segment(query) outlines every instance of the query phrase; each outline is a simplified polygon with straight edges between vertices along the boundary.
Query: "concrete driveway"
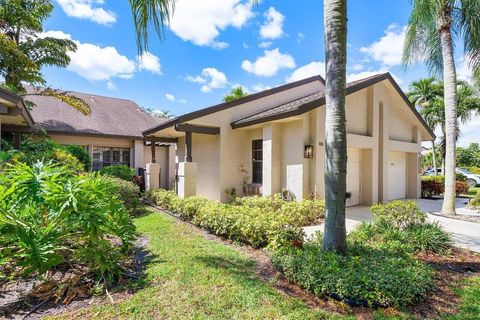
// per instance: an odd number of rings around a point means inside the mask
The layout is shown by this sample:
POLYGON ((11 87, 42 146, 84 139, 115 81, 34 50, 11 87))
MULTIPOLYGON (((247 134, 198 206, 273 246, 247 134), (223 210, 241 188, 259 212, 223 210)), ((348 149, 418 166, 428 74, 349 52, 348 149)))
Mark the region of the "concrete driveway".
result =
MULTIPOLYGON (((469 249, 476 252, 480 252, 480 224, 471 222, 437 216, 437 215, 431 213, 439 212, 441 210, 442 200, 417 199, 415 200, 423 211, 428 213, 428 220, 433 222, 437 221, 444 229, 452 234, 456 246, 459 247, 469 249)), ((372 221, 372 216, 368 207, 360 206, 347 208, 347 221, 346 219, 347 232, 352 230, 363 221, 372 221)), ((466 208, 465 207, 468 200, 459 198, 457 200, 457 211, 466 214, 474 214, 476 213, 466 208)), ((323 224, 315 226, 305 227, 304 230, 308 238, 310 237, 318 231, 323 231, 324 228, 323 224)))

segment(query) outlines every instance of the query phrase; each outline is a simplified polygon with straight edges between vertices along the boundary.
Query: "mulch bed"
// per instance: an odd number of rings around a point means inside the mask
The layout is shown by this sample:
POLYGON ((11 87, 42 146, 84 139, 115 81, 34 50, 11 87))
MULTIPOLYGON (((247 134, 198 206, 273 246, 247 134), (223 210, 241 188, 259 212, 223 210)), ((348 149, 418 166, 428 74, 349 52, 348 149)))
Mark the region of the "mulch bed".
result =
POLYGON ((110 303, 121 300, 133 294, 135 290, 130 285, 132 279, 138 279, 144 276, 144 271, 150 255, 145 249, 148 242, 147 237, 137 237, 131 258, 126 265, 127 270, 123 279, 103 290, 97 296, 91 296, 90 289, 96 284, 82 268, 72 268, 68 266, 59 267, 46 283, 32 277, 0 283, 0 319, 40 319, 46 316, 52 316, 100 303, 110 303), (65 288, 59 298, 58 291, 53 286, 59 280, 65 288))

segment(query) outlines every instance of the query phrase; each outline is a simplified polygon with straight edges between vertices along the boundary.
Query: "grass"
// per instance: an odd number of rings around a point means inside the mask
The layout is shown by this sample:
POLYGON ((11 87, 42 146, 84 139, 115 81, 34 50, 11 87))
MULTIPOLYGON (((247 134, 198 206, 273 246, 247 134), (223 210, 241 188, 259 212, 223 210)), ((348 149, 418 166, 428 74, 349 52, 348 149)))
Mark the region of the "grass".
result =
POLYGON ((324 311, 311 309, 298 299, 287 296, 277 291, 269 284, 261 281, 254 272, 255 262, 232 248, 217 242, 205 239, 199 232, 162 214, 155 213, 136 219, 136 224, 139 232, 146 235, 149 240, 148 248, 153 258, 147 269, 147 284, 133 295, 113 305, 111 303, 79 310, 60 316, 65 319, 80 318, 111 319, 234 319, 339 319, 340 317, 324 311))
POLYGON ((460 307, 460 313, 446 319, 453 320, 472 320, 480 318, 480 277, 474 277, 466 280, 463 288, 457 290, 457 292, 462 299, 462 303, 460 307))
MULTIPOLYGON (((139 232, 147 236, 149 240, 148 249, 152 258, 146 271, 148 276, 138 285, 143 288, 128 297, 113 304, 109 303, 76 310, 50 319, 214 319, 336 319, 349 320, 357 317, 339 315, 319 309, 311 309, 300 300, 278 292, 270 283, 266 283, 259 279, 254 270, 255 262, 233 248, 215 241, 207 240, 200 232, 168 216, 158 213, 153 213, 136 219, 135 223, 139 232)), ((459 288, 458 293, 463 303, 459 306, 460 314, 453 316, 443 316, 443 320, 477 319, 480 312, 480 277, 474 277, 465 281, 465 286, 459 288)), ((409 311, 397 311, 390 309, 378 309, 369 315, 374 319, 416 319, 409 311)))

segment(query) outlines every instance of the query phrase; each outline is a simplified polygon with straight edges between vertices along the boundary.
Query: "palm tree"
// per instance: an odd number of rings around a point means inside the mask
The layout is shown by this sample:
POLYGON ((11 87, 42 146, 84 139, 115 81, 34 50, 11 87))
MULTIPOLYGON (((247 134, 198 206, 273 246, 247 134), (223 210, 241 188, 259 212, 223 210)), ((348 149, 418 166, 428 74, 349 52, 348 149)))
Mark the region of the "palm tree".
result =
MULTIPOLYGON (((429 127, 434 130, 440 124, 439 117, 430 116, 424 111, 428 110, 427 108, 437 103, 438 103, 439 96, 441 100, 441 93, 434 77, 429 78, 421 79, 410 84, 409 93, 408 91, 407 95, 409 99, 417 108, 422 116, 425 120, 429 127)), ((438 173, 437 166, 435 145, 435 141, 432 139, 432 159, 435 176, 438 173)))
MULTIPOLYGON (((412 103, 418 108, 420 113, 430 127, 433 129, 440 127, 443 134, 440 144, 442 160, 445 161, 446 151, 446 141, 445 136, 446 132, 445 125, 445 110, 443 97, 444 95, 444 86, 442 82, 433 78, 427 78, 414 82, 410 85, 410 89, 407 95, 412 103)), ((471 120, 472 116, 480 113, 480 98, 472 85, 465 81, 457 81, 458 100, 457 113, 457 122, 464 124, 471 120)), ((456 141, 460 134, 460 130, 457 124, 456 141)))
POLYGON ((476 0, 412 0, 412 10, 407 29, 403 57, 404 64, 408 65, 417 62, 424 61, 431 72, 443 73, 444 86, 445 128, 446 153, 445 160, 445 191, 442 212, 446 214, 455 214, 455 181, 457 121, 457 80, 454 56, 454 36, 462 37, 465 54, 473 70, 478 70, 480 66, 480 1, 476 0))
POLYGON ((243 87, 239 86, 232 88, 230 94, 225 95, 223 99, 225 101, 223 102, 228 102, 240 99, 244 97, 248 96, 248 94, 243 87))
POLYGON ((324 22, 325 44, 326 70, 325 94, 326 98, 325 145, 325 187, 326 215, 323 244, 324 250, 335 250, 341 252, 346 251, 346 229, 345 220, 347 152, 346 129, 345 100, 346 74, 347 4, 347 0, 324 0, 324 22))

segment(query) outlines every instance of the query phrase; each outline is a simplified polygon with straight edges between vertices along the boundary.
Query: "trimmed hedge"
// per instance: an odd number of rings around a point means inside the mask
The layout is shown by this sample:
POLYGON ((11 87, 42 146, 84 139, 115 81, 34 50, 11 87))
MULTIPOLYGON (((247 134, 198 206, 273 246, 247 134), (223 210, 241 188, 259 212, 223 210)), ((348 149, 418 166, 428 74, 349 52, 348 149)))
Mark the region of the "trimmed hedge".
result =
POLYGON ((238 199, 232 204, 224 204, 198 197, 192 197, 183 199, 178 197, 174 192, 159 189, 151 192, 150 197, 156 204, 165 209, 176 213, 183 219, 189 221, 198 226, 206 229, 215 234, 256 247, 263 247, 267 246, 275 248, 294 243, 301 243, 303 239, 303 232, 301 227, 314 224, 324 217, 324 203, 320 200, 304 200, 300 202, 284 202, 278 195, 273 197, 247 197, 238 199))
MULTIPOLYGON (((445 188, 445 180, 444 176, 423 176, 421 179, 421 196, 424 198, 430 198, 443 195, 445 188)), ((457 174, 456 187, 456 196, 468 193, 469 188, 464 175, 457 174)))

